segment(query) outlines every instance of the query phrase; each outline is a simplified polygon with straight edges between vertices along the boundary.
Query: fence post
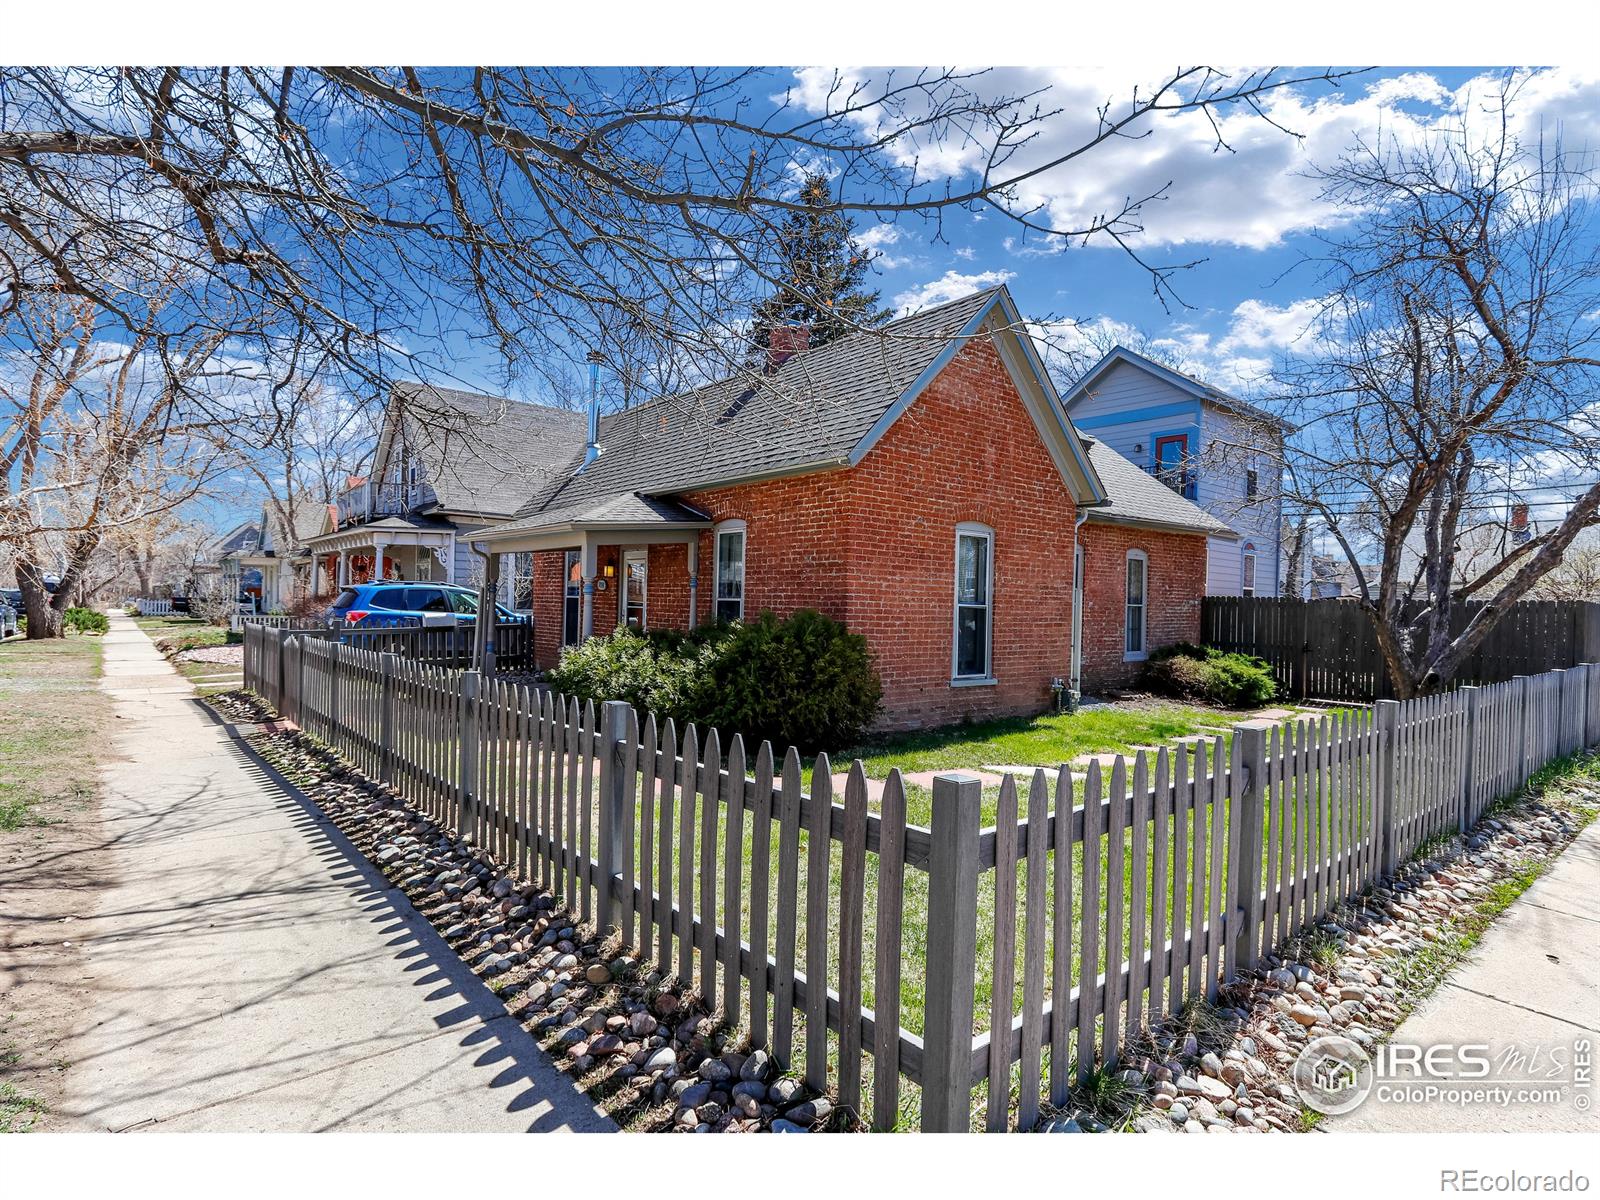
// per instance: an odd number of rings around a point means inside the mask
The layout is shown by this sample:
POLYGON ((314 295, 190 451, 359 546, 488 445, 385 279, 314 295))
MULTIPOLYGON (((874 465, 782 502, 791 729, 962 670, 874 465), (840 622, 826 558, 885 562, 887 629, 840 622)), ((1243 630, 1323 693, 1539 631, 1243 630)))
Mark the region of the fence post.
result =
POLYGON ((1458 832, 1465 833, 1472 825, 1472 796, 1476 779, 1475 766, 1481 696, 1481 687, 1474 685, 1465 685, 1458 690, 1466 697, 1465 726, 1461 754, 1458 812, 1458 832))
POLYGON ((1237 806, 1239 839, 1237 859, 1238 871, 1231 883, 1230 918, 1234 923, 1233 947, 1236 970, 1242 971, 1254 965, 1260 941, 1262 864, 1264 805, 1268 782, 1266 750, 1267 735, 1276 723, 1265 720, 1252 720, 1234 725, 1234 745, 1237 749, 1239 770, 1233 781, 1232 803, 1237 806))
POLYGON ((271 674, 273 693, 271 705, 282 716, 284 684, 284 656, 286 637, 283 630, 271 629, 269 633, 274 649, 274 662, 271 674))
POLYGON ((1600 708, 1600 665, 1589 661, 1584 667, 1587 678, 1585 701, 1585 711, 1583 724, 1585 749, 1592 747, 1600 740, 1600 719, 1597 719, 1597 708, 1600 708))
POLYGON ((1397 801, 1396 791, 1397 767, 1397 737, 1400 702, 1385 699, 1374 701, 1374 722, 1380 734, 1378 748, 1378 781, 1376 803, 1376 835, 1379 841, 1379 875, 1390 876, 1398 870, 1397 801))
POLYGON ((469 833, 467 819, 468 807, 476 804, 477 780, 480 747, 479 730, 479 699, 481 675, 474 669, 462 673, 461 688, 460 733, 460 754, 458 778, 457 831, 462 835, 469 833))
POLYGON ((329 652, 326 659, 328 672, 328 709, 324 717, 323 737, 330 742, 335 742, 340 725, 340 675, 339 671, 342 643, 334 641, 329 643, 329 652))
POLYGON ((607 934, 616 928, 615 880, 624 854, 621 838, 624 806, 628 789, 625 758, 632 708, 625 701, 606 701, 601 710, 600 745, 597 752, 599 763, 599 809, 598 820, 596 929, 607 934))
POLYGON ((1512 678, 1517 686, 1517 701, 1518 715, 1514 721, 1519 732, 1516 752, 1517 772, 1516 786, 1518 790, 1528 779, 1530 703, 1528 694, 1530 677, 1526 675, 1517 675, 1512 678))
POLYGON ((391 652, 383 652, 379 657, 380 692, 379 737, 379 781, 384 784, 391 783, 394 743, 394 706, 398 656, 391 652))
MULTIPOLYGON (((1568 715, 1567 708, 1570 696, 1570 687, 1569 672, 1560 668, 1554 668, 1548 673, 1556 677, 1554 682, 1555 696, 1555 735, 1552 740, 1556 758, 1567 752, 1567 727, 1568 715)), ((1545 764, 1541 761, 1537 766, 1541 767, 1545 764)))
POLYGON ((970 1122, 972 1074, 972 1045, 977 957, 976 939, 979 825, 982 781, 967 772, 936 775, 933 782, 926 967, 923 1091, 921 1129, 925 1132, 967 1132, 970 1122))

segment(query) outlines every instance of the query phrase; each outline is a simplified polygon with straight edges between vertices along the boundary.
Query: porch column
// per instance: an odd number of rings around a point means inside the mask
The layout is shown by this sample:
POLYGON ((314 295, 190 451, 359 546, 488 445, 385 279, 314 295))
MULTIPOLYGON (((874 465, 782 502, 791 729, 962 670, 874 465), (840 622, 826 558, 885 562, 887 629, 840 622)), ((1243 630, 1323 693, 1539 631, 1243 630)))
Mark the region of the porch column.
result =
POLYGON ((580 566, 582 581, 581 598, 581 636, 585 640, 593 636, 594 624, 595 580, 597 572, 597 548, 586 532, 580 550, 580 566))
POLYGON ((692 630, 698 625, 698 596, 699 580, 698 576, 699 550, 699 538, 697 534, 686 545, 688 576, 689 600, 688 628, 692 630))
POLYGON ((337 586, 341 588, 349 586, 350 574, 349 551, 342 548, 338 553, 337 586))
POLYGON ((385 579, 384 560, 389 548, 389 543, 382 541, 376 541, 374 548, 375 553, 373 574, 373 582, 380 582, 385 579))
POLYGON ((455 551, 456 547, 455 538, 452 533, 447 544, 443 549, 444 581, 448 583, 455 583, 455 551))

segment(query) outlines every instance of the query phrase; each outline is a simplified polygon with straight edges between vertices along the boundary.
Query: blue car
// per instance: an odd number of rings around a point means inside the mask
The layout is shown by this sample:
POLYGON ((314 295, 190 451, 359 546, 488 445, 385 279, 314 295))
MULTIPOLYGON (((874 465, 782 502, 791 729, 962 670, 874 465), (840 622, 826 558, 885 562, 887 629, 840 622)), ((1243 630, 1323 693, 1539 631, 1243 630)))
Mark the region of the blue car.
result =
MULTIPOLYGON (((476 624, 479 595, 475 589, 449 584, 388 581, 353 585, 343 589, 326 612, 329 628, 451 627, 476 624)), ((496 623, 527 624, 528 617, 496 603, 496 623)))

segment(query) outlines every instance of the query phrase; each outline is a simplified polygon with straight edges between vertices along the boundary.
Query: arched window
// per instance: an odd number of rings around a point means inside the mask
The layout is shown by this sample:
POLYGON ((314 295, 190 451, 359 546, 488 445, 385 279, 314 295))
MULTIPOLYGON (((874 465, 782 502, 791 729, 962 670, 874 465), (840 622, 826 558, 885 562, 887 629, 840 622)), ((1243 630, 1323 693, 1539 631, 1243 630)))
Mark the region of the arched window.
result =
POLYGON ((1241 594, 1246 597, 1254 596, 1256 591, 1256 570, 1257 562, 1255 545, 1252 541, 1243 544, 1242 553, 1241 594))
POLYGON ((744 595, 746 528, 743 520, 728 520, 717 525, 715 532, 715 571, 714 616, 716 620, 741 621, 744 615, 744 595))
POLYGON ((956 528, 955 562, 954 627, 952 653, 952 682, 965 684, 992 682, 992 627, 993 605, 992 588, 994 531, 986 526, 974 523, 961 523, 956 528))
POLYGON ((1126 557, 1125 618, 1125 661, 1144 660, 1147 656, 1147 620, 1148 562, 1147 555, 1142 550, 1129 550, 1126 557))

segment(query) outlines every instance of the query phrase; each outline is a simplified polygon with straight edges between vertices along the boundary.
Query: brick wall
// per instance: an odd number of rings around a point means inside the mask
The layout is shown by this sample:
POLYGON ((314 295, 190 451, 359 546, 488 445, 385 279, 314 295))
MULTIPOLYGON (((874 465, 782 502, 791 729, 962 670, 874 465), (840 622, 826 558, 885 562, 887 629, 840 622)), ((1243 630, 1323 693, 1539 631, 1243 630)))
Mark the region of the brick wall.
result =
MULTIPOLYGON (((1070 674, 1073 503, 995 348, 984 340, 964 347, 857 467, 684 494, 681 499, 719 521, 738 518, 746 522, 746 615, 816 607, 869 639, 883 680, 885 728, 928 726, 970 718, 1038 712, 1051 701, 1050 679, 1070 674), (993 686, 951 687, 955 529, 965 521, 993 528, 993 686)), ((1089 601, 1085 623, 1086 673, 1103 684, 1129 676, 1122 662, 1122 553, 1134 543, 1151 555, 1150 644, 1197 636, 1205 562, 1205 539, 1090 525, 1089 601)), ((649 621, 656 628, 687 626, 687 558, 682 546, 663 545, 650 550, 649 621)), ((553 663, 559 646, 561 555, 541 554, 534 565, 539 665, 553 663)), ((713 532, 700 536, 699 621, 711 620, 715 585, 713 532)), ((606 633, 616 625, 616 576, 611 589, 595 597, 595 632, 606 633)), ((600 565, 619 562, 615 546, 601 549, 600 565)))
MULTIPOLYGON (((1040 711, 1050 700, 1050 678, 1067 675, 1070 652, 1072 502, 995 348, 984 340, 964 347, 856 468, 688 495, 684 499, 719 520, 738 517, 746 522, 746 613, 816 607, 867 637, 874 650, 884 687, 884 727, 933 726, 966 718, 1040 711), (951 687, 955 530, 964 521, 994 529, 993 672, 994 686, 951 687)), ((714 583, 710 536, 702 539, 701 614, 709 617, 714 583)))
POLYGON ((1146 649, 1155 649, 1180 641, 1198 641, 1207 565, 1205 537, 1090 522, 1081 529, 1085 558, 1082 683, 1086 692, 1128 685, 1136 678, 1140 663, 1125 661, 1126 560, 1129 550, 1141 550, 1147 555, 1146 649))

